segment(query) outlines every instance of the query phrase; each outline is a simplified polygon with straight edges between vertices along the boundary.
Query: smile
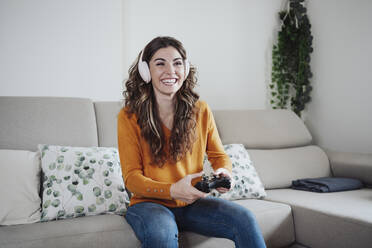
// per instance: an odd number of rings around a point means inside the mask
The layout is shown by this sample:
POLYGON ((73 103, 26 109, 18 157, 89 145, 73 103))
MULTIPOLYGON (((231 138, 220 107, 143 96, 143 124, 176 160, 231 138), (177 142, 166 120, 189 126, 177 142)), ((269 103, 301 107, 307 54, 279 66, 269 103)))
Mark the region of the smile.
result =
POLYGON ((171 86, 177 83, 178 81, 178 79, 174 78, 172 79, 165 79, 161 80, 162 83, 168 86, 171 86))

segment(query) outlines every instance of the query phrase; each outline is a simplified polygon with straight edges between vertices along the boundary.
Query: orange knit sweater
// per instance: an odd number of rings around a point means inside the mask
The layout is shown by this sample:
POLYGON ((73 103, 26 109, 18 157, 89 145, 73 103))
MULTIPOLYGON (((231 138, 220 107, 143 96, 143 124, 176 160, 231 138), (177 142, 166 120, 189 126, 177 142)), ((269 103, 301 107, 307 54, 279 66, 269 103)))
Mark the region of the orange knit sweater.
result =
MULTIPOLYGON (((133 194, 130 205, 146 201, 158 203, 170 207, 180 207, 188 205, 184 202, 179 200, 172 199, 170 195, 170 189, 171 185, 189 174, 197 173, 203 171, 203 159, 206 152, 214 170, 222 167, 231 171, 231 163, 229 157, 225 154, 215 123, 212 113, 208 105, 204 101, 199 101, 195 104, 199 111, 196 118, 197 123, 196 128, 197 137, 192 148, 192 153, 188 152, 181 160, 175 163, 168 161, 160 168, 150 164, 151 160, 150 148, 147 142, 141 135, 140 128, 137 123, 137 118, 135 114, 128 117, 127 112, 127 108, 123 108, 118 115, 118 146, 124 181, 126 186, 133 194)), ((164 124, 163 129, 167 140, 169 139, 171 132, 164 124)))

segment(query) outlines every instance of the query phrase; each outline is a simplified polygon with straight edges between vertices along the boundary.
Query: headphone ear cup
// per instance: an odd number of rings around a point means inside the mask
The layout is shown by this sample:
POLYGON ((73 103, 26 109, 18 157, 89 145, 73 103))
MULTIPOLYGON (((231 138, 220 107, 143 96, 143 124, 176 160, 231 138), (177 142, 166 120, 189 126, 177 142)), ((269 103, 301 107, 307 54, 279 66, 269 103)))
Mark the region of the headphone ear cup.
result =
POLYGON ((141 55, 139 60, 138 63, 138 70, 140 75, 145 82, 148 83, 151 81, 151 76, 148 64, 147 63, 147 62, 142 60, 143 51, 141 51, 141 55))
POLYGON ((184 61, 185 67, 185 81, 190 71, 190 64, 188 60, 189 59, 185 59, 184 61))

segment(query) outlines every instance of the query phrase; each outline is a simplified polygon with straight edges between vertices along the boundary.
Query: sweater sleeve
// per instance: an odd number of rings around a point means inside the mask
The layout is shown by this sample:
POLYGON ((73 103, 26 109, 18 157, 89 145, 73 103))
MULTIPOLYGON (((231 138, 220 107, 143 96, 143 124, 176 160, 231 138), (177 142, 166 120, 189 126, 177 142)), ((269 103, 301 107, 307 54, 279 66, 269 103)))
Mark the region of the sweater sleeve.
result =
POLYGON ((212 166, 215 171, 219 169, 220 168, 224 168, 228 170, 231 174, 232 169, 232 165, 230 159, 226 153, 225 153, 215 122, 212 112, 208 105, 207 106, 208 126, 207 131, 208 129, 207 144, 207 153, 208 159, 210 162, 212 166))
POLYGON ((170 195, 170 189, 171 183, 159 182, 145 176, 143 172, 143 149, 141 146, 140 137, 140 132, 136 122, 128 117, 124 109, 122 109, 118 116, 117 128, 118 134, 118 148, 125 186, 134 194, 141 197, 164 199, 172 199, 170 195))

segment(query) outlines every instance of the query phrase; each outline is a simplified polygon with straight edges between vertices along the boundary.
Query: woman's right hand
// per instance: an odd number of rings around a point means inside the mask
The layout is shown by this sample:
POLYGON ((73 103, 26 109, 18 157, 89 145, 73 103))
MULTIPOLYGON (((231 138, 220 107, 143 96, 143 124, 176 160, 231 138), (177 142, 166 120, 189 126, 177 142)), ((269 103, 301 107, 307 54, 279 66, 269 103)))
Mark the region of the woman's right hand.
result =
POLYGON ((171 185, 170 190, 171 197, 175 199, 183 201, 189 204, 190 204, 197 200, 206 196, 208 195, 198 190, 194 187, 191 184, 192 179, 203 176, 203 172, 199 172, 201 173, 191 174, 186 176, 177 182, 171 185))

